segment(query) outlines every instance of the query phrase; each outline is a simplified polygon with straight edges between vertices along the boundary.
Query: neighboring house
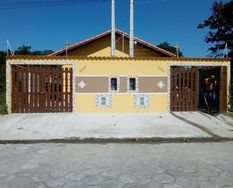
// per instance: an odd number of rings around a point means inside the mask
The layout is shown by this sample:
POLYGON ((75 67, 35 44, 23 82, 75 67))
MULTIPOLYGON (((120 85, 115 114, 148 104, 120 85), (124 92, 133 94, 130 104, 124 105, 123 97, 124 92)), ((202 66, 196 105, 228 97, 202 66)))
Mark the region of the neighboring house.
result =
POLYGON ((217 106, 220 112, 226 111, 229 91, 228 92, 230 77, 230 59, 196 58, 178 58, 173 54, 138 38, 134 38, 135 44, 135 58, 129 58, 129 35, 119 30, 116 30, 116 57, 111 57, 111 31, 105 32, 56 52, 47 56, 10 56, 7 60, 7 103, 9 112, 16 113, 49 112, 155 112, 178 111, 196 111, 200 106, 201 97, 200 86, 200 78, 209 74, 215 74, 218 80, 218 94, 217 106))

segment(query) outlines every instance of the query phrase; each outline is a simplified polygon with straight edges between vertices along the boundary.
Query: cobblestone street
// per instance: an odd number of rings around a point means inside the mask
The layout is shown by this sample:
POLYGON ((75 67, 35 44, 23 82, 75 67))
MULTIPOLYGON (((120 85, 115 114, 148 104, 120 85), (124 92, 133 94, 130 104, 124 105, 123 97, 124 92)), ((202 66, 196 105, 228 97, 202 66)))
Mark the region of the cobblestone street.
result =
POLYGON ((190 188, 195 187, 199 188, 233 187, 233 142, 225 143, 201 143, 179 144, 44 144, 22 145, 0 145, 0 188, 32 188, 57 187, 68 188, 97 187, 116 188, 114 187, 133 188, 167 188, 171 187, 176 188, 190 188))

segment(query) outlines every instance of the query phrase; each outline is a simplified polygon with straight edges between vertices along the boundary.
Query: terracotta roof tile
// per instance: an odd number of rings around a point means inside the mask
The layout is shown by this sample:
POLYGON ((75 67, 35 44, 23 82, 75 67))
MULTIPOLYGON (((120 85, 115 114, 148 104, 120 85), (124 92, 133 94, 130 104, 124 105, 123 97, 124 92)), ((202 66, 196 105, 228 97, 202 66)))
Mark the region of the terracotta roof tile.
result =
POLYGON ((97 56, 93 57, 79 56, 67 56, 69 57, 63 56, 42 56, 24 55, 16 55, 12 56, 8 56, 7 59, 8 60, 85 60, 83 59, 88 60, 140 60, 144 61, 148 60, 167 61, 219 61, 224 62, 232 60, 229 58, 186 58, 168 57, 137 57, 133 58, 127 57, 113 57, 115 58, 109 57, 101 57, 97 56))

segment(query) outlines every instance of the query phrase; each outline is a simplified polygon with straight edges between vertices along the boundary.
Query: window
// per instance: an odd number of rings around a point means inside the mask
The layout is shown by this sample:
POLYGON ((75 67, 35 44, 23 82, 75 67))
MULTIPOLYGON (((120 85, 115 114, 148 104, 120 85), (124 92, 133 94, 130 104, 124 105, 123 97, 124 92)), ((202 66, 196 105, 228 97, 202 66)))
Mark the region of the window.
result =
POLYGON ((135 76, 130 76, 129 78, 128 76, 127 85, 127 91, 130 92, 137 92, 138 90, 138 78, 135 76))
POLYGON ((100 108, 103 107, 111 107, 111 95, 107 94, 97 94, 96 97, 96 107, 100 108))
POLYGON ((117 78, 111 78, 111 90, 113 91, 117 91, 117 78))
POLYGON ((109 76, 109 92, 113 93, 117 93, 118 92, 120 87, 120 84, 119 79, 120 81, 119 77, 115 76, 111 76, 110 78, 109 76))
POLYGON ((149 96, 145 94, 138 94, 134 95, 134 104, 136 108, 148 108, 149 106, 149 96))
POLYGON ((140 106, 144 106, 145 104, 145 98, 144 97, 140 97, 140 106))
POLYGON ((103 96, 101 98, 101 106, 106 106, 106 98, 107 97, 103 96))
POLYGON ((135 91, 136 89, 136 78, 129 78, 129 90, 131 91, 135 91))

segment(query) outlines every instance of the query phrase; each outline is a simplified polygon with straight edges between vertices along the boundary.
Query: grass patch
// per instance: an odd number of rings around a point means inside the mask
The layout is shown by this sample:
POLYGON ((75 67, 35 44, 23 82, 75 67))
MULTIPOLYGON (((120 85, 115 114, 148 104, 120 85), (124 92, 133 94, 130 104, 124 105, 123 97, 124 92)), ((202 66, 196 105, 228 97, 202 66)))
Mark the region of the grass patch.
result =
POLYGON ((8 114, 7 110, 6 101, 6 92, 4 91, 0 93, 0 113, 1 115, 8 114))

